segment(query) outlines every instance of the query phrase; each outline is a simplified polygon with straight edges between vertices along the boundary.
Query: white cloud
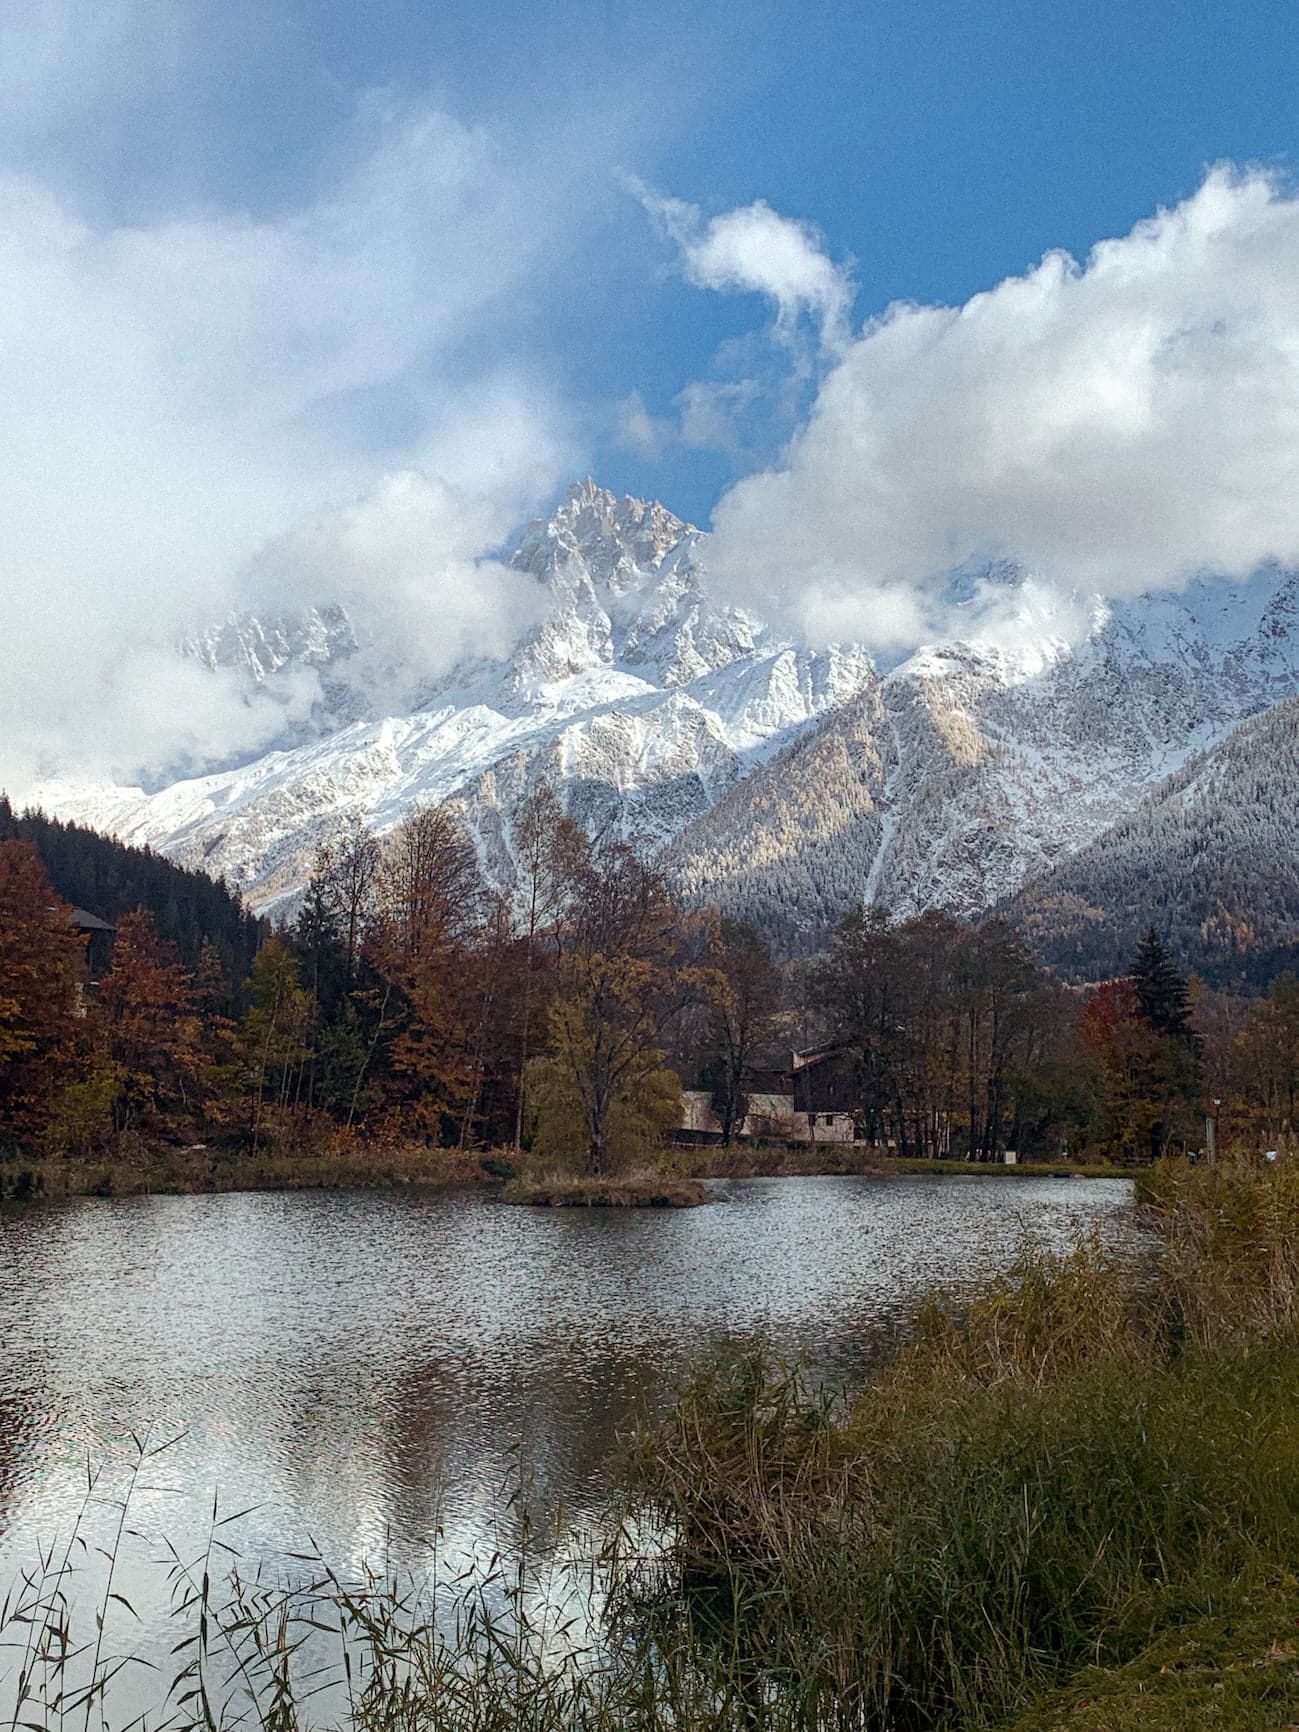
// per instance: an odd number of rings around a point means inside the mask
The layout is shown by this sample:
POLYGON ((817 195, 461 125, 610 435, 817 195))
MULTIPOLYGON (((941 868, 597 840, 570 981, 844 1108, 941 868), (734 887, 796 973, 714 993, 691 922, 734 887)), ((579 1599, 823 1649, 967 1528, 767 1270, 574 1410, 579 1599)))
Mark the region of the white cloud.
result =
POLYGON ((771 325, 725 341, 712 358, 709 377, 690 381, 674 397, 671 415, 653 416, 637 393, 624 403, 619 443, 651 462, 673 445, 725 454, 737 468, 746 467, 794 425, 810 391, 849 337, 848 316, 855 292, 849 268, 833 263, 812 226, 783 217, 762 200, 706 219, 695 205, 659 194, 634 177, 623 176, 625 184, 677 249, 684 280, 706 290, 762 294, 774 310, 771 325))
MULTIPOLYGON (((323 563, 327 522, 349 562, 349 581, 379 583, 382 559, 395 557, 394 594, 373 612, 392 626, 392 646, 436 665, 443 641, 495 647, 499 571, 476 563, 570 468, 563 410, 510 351, 517 305, 572 193, 543 164, 501 160, 492 138, 440 114, 370 105, 350 168, 315 199, 270 221, 222 210, 135 226, 98 226, 34 178, 0 172, 0 465, 7 507, 0 561, 0 783, 18 789, 66 765, 125 778, 180 764, 196 766, 256 748, 283 725, 281 707, 167 662, 173 640, 242 599, 241 577, 269 543, 315 548, 317 569, 300 568, 304 587, 323 563), (476 358, 496 335, 493 369, 476 358)), ((281 694, 290 707, 310 702, 306 689, 281 694)))
POLYGON ((304 596, 321 605, 336 603, 346 608, 357 632, 360 658, 349 663, 348 675, 396 713, 418 701, 426 689, 470 656, 504 656, 544 612, 545 596, 535 580, 483 555, 483 549, 498 545, 517 523, 516 502, 505 494, 471 496, 424 474, 408 471, 387 476, 370 494, 344 507, 333 507, 265 547, 244 576, 250 603, 291 606, 304 596))
POLYGON ((680 437, 683 444, 692 448, 738 453, 741 443, 739 424, 742 417, 761 397, 761 386, 752 379, 693 381, 674 400, 680 411, 680 437))
POLYGON ((680 249, 685 278, 698 287, 721 291, 764 293, 776 306, 778 331, 790 337, 804 314, 814 319, 827 346, 840 342, 853 294, 849 273, 832 263, 811 225, 780 216, 763 199, 705 220, 695 205, 657 194, 633 181, 633 191, 680 249))
POLYGON ((1267 175, 1217 168, 1187 201, 1096 247, 1082 267, 1060 252, 958 308, 895 305, 846 346, 778 467, 743 479, 718 503, 713 565, 731 593, 820 637, 857 637, 904 648, 953 628, 943 579, 957 566, 991 556, 1015 558, 1056 585, 1111 595, 1180 584, 1197 571, 1246 574, 1266 560, 1299 560, 1299 201, 1267 175))

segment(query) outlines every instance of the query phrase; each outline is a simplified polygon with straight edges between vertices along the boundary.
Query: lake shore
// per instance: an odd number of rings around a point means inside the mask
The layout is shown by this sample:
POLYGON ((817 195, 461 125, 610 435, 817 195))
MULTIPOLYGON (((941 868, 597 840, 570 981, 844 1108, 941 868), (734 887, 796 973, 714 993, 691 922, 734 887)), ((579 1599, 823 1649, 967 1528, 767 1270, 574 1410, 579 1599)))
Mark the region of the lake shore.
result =
POLYGON ((0 1158, 0 1202, 82 1197, 310 1190, 386 1190, 501 1185, 503 1201, 542 1207, 693 1207, 707 1200, 702 1180, 764 1178, 937 1176, 952 1178, 1132 1178, 1131 1169, 1070 1161, 999 1163, 903 1159, 863 1144, 793 1147, 782 1144, 668 1147, 654 1167, 597 1180, 549 1174, 529 1176, 516 1151, 444 1149, 416 1143, 358 1143, 311 1149, 269 1147, 254 1153, 238 1147, 202 1144, 180 1147, 141 1142, 113 1155, 0 1158))
MULTIPOLYGON (((684 1725, 750 1732, 754 1699, 770 1704, 768 1732, 824 1732, 851 1699, 857 1724, 930 1732, 1174 1732, 1204 1723, 1239 1732, 1292 1724, 1299 1688, 1294 1571, 1299 1515, 1291 1490, 1299 1454, 1299 1174, 1286 1167, 1212 1170, 1165 1163, 1142 1175, 1138 1193, 1174 1255, 1156 1260, 1075 1232, 1054 1251, 1025 1252, 971 1286, 916 1289, 908 1326, 845 1394, 789 1368, 807 1323, 779 1343, 698 1351, 671 1407, 624 1432, 598 1543, 618 1637, 607 1652, 583 1629, 566 1651, 549 1622, 552 1554, 538 1550, 518 1594, 501 1606, 458 1561, 436 1618, 415 1590, 375 1576, 362 1594, 332 1578, 271 1607, 295 1638, 328 1622, 402 1666, 379 1668, 353 1727, 435 1723, 453 1732, 495 1732, 524 1720, 538 1732, 676 1732, 684 1725), (662 1548, 609 1546, 612 1532, 665 1535, 662 1548)), ((270 1246, 296 1246, 304 1267, 325 1267, 332 1307, 347 1289, 344 1246, 374 1259, 373 1215, 417 1213, 426 1229, 358 1287, 354 1323, 390 1301, 370 1340, 388 1351, 416 1304, 443 1333, 451 1281, 486 1239, 481 1198, 463 1197, 468 1230, 453 1246, 421 1211, 346 1210, 341 1237, 314 1207, 304 1211, 312 1244, 286 1233, 282 1209, 265 1207, 265 1239, 237 1267, 263 1269, 270 1246)), ((660 1316, 715 1275, 719 1294, 737 1285, 737 1260, 768 1227, 750 1270, 757 1317, 769 1303, 797 1217, 769 1224, 799 1187, 767 1187, 737 1233, 731 1208, 705 1211, 697 1227, 718 1238, 660 1316)), ((917 1209, 972 1211, 1001 1224, 1010 1212, 980 1187, 897 1187, 811 1187, 830 1234, 856 1209, 838 1278, 859 1265, 862 1238, 891 1206, 914 1245, 917 1209)), ((573 1249, 572 1280, 608 1269, 584 1225, 577 1234, 536 1228, 544 1260, 520 1326, 521 1366, 533 1361, 541 1295, 569 1302, 571 1281, 556 1279, 555 1246, 573 1249)), ((644 1236, 605 1222, 595 1242, 632 1253, 604 1288, 578 1293, 555 1340, 577 1339, 595 1316, 617 1321, 643 1265, 644 1236)), ((135 1293, 171 1280, 168 1315, 183 1291, 247 1292, 247 1282, 196 1282, 188 1228, 164 1220, 135 1293)), ((31 1680, 26 1722, 45 1725, 87 1665, 94 1644, 65 1651, 31 1680)), ((249 1683, 268 1701, 310 1701, 318 1674, 279 1672, 274 1643, 250 1649, 249 1683)), ((195 1652, 196 1599, 172 1606, 165 1637, 173 1655, 195 1652)), ((578 1408, 617 1380, 598 1340, 576 1385, 578 1408)), ((70 1232, 78 1256, 120 1292, 83 1237, 54 1211, 30 1223, 45 1235, 70 1232)), ((487 1256, 482 1318, 500 1328, 502 1264, 487 1256)), ((264 1606, 235 1599, 227 1625, 260 1630, 264 1606)), ((107 1210, 91 1229, 132 1241, 136 1224, 107 1210)), ((522 1408, 533 1425, 555 1367, 548 1362, 522 1408)), ((798 1293, 823 1264, 828 1240, 817 1234, 815 1261, 785 1291, 798 1293)), ((33 1247, 31 1268, 64 1270, 56 1248, 33 1247)), ((828 1336, 830 1283, 809 1315, 828 1336)), ((460 1377, 476 1362, 457 1345, 444 1363, 460 1377)), ((1102 1190, 1078 1187, 1064 1206, 1072 1216, 1102 1190)))
POLYGON ((680 1594, 718 1693, 742 1676, 762 1677, 786 1697, 788 1727, 813 1732, 852 1691, 856 1723, 963 1732, 1082 1732, 1173 1731, 1209 1723, 1237 1732, 1295 1724, 1299 1699, 1294 1565, 1299 1509, 1291 1493, 1299 1436, 1299 1168, 1225 1165, 1212 1171, 1169 1160, 1143 1173, 1137 1190, 1169 1253, 1156 1260, 1109 1256, 1085 1244, 1062 1260, 1025 1252, 1012 1269, 967 1297, 935 1292, 864 1387, 843 1401, 761 1351, 702 1368, 664 1421, 643 1431, 628 1452, 631 1520, 658 1519, 670 1535, 669 1562, 646 1587, 647 1614, 667 1590, 680 1594))
POLYGON ((1062 1160, 1018 1162, 1010 1166, 1000 1162, 974 1162, 956 1159, 916 1159, 899 1157, 866 1143, 801 1145, 744 1143, 725 1148, 718 1145, 675 1146, 666 1157, 676 1171, 698 1178, 802 1177, 853 1176, 878 1177, 927 1175, 968 1178, 1132 1178, 1132 1169, 1101 1163, 1062 1160))
POLYGON ((313 1190, 398 1190, 492 1183, 482 1151, 430 1148, 414 1143, 337 1149, 244 1151, 198 1145, 180 1148, 144 1144, 115 1157, 14 1158, 0 1161, 0 1200, 17 1202, 47 1199, 313 1190))

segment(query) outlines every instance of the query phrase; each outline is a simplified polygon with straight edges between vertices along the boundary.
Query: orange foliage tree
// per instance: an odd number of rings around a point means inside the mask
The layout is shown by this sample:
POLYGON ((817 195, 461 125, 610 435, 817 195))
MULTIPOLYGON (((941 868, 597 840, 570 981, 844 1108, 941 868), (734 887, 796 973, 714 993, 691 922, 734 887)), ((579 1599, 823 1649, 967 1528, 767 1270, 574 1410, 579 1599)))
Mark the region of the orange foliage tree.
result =
POLYGON ((0 1142, 27 1143, 45 1127, 54 1098, 84 1042, 81 995, 84 968, 83 937, 69 924, 70 908, 54 895, 35 847, 24 841, 0 842, 0 1142))
POLYGON ((190 1114, 202 1104, 206 1064, 199 1019, 195 1013, 190 979, 172 945, 159 937, 150 913, 140 910, 123 917, 118 926, 111 969, 99 985, 95 1005, 106 1058, 117 1073, 119 1084, 114 1116, 119 1134, 134 1124, 141 1128, 162 1129, 179 1114, 190 1114))
POLYGON ((414 811, 386 842, 380 872, 378 905, 367 940, 367 958, 379 982, 370 994, 375 1037, 386 1045, 392 1094, 404 1109, 407 1118, 427 1134, 444 1135, 459 1127, 474 1088, 473 1029, 476 1019, 474 951, 485 916, 484 890, 473 847, 457 817, 445 806, 425 806, 414 811))

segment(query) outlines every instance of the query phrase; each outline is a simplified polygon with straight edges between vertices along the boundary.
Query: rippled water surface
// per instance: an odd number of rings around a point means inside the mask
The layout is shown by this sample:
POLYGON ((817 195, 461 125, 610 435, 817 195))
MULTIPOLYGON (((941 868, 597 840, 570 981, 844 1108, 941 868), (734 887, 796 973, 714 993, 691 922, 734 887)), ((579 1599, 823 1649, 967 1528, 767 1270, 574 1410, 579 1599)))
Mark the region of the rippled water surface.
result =
POLYGON ((501 1488, 525 1474, 540 1513, 591 1508, 615 1434, 636 1409, 661 1404, 675 1379, 714 1343, 758 1333, 838 1380, 859 1373, 882 1326, 932 1283, 965 1283, 1011 1260, 1026 1231, 1056 1245, 1089 1231, 1120 1237, 1133 1232, 1130 1187, 1118 1181, 826 1178, 718 1183, 715 1205, 690 1211, 536 1211, 499 1206, 477 1193, 417 1195, 301 1193, 92 1201, 0 1211, 0 1579, 11 1573, 40 1537, 67 1531, 85 1495, 87 1464, 106 1464, 103 1485, 121 1484, 128 1432, 178 1443, 147 1464, 133 1497, 136 1526, 186 1542, 219 1511, 256 1506, 237 1526, 245 1553, 271 1557, 312 1540, 343 1569, 387 1549, 414 1556, 440 1522, 452 1545, 482 1542, 501 1521, 501 1488))

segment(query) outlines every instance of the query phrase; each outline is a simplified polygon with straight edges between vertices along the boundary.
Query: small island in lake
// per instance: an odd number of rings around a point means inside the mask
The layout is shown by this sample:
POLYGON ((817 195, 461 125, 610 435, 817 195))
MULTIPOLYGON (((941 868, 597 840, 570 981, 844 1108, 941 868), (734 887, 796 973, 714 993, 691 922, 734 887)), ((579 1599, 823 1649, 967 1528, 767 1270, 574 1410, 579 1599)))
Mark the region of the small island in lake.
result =
POLYGON ((601 1176, 553 1174, 522 1175, 506 1183, 501 1193, 502 1202, 536 1207, 573 1207, 686 1208, 698 1206, 708 1201, 707 1185, 695 1178, 671 1173, 650 1171, 601 1176))

